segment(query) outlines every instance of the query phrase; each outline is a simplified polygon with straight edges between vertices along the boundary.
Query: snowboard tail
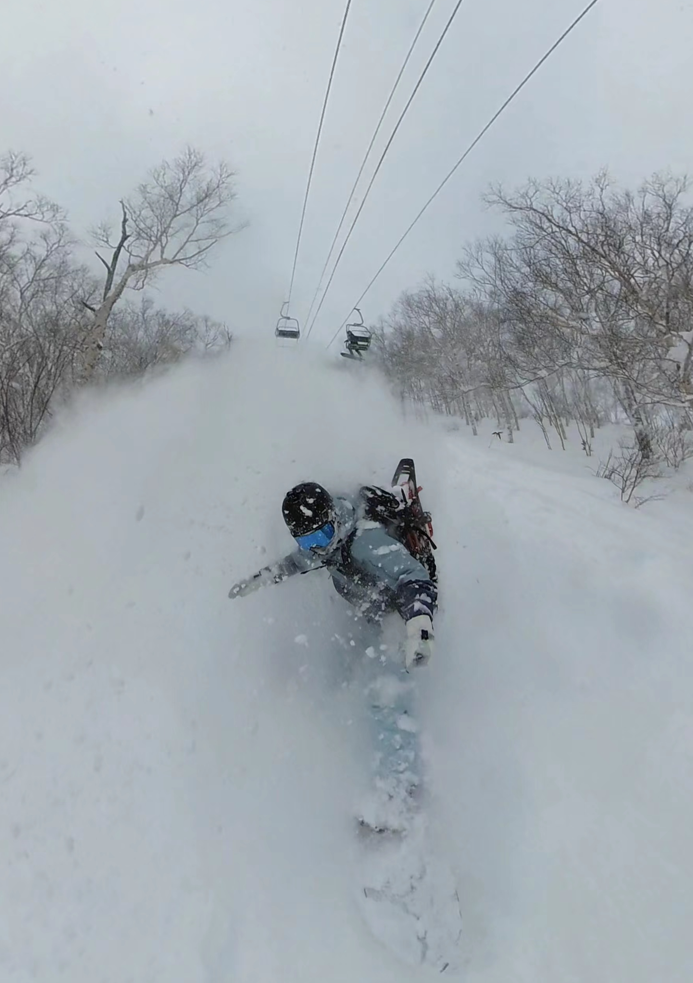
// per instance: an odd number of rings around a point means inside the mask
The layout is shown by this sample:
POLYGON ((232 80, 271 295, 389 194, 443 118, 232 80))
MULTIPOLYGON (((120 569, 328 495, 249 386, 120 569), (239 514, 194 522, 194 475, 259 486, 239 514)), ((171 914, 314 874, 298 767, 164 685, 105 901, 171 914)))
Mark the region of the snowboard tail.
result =
POLYGON ((415 966, 425 966, 439 974, 449 972, 452 976, 464 963, 463 920, 457 877, 450 865, 432 847, 424 825, 403 835, 373 834, 362 841, 361 861, 358 867, 360 876, 356 896, 363 919, 374 937, 403 963, 415 966))

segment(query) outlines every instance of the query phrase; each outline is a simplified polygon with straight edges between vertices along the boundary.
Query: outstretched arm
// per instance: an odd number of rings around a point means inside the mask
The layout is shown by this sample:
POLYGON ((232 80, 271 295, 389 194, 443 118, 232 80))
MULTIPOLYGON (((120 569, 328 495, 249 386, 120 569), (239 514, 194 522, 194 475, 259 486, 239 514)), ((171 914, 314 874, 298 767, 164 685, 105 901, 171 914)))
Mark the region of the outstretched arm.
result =
POLYGON ((321 562, 311 554, 299 551, 295 551, 276 563, 266 566, 252 575, 232 586, 228 596, 232 599, 245 596, 267 586, 280 583, 292 576, 299 573, 304 573, 322 566, 321 562))
POLYGON ((286 559, 265 567, 248 577, 232 586, 228 596, 232 599, 246 596, 264 587, 279 583, 286 579, 298 570, 291 570, 286 559))

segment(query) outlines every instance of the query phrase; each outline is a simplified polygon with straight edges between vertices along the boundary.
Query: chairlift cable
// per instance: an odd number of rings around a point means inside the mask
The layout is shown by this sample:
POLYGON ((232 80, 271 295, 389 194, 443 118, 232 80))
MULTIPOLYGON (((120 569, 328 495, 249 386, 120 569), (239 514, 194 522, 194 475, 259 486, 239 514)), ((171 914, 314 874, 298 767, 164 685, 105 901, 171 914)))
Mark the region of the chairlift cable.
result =
MULTIPOLYGON (((350 192, 318 281, 314 295, 311 302, 306 321, 310 321, 311 315, 321 287, 323 279, 330 262, 340 233, 344 224, 349 208, 353 201, 358 186, 376 140, 403 75, 416 45, 436 1, 430 0, 425 13, 402 64, 389 94, 362 161, 356 178, 350 192)), ((310 333, 310 328, 306 335, 307 338, 310 333)))
POLYGON ((352 0, 347 0, 341 24, 322 107, 319 123, 312 155, 302 209, 293 261, 287 304, 287 309, 290 310, 290 306, 299 252, 306 212, 319 145, 336 66, 351 5, 352 0))
MULTIPOLYGON (((495 122, 544 63, 597 3, 599 0, 592 0, 553 44, 515 89, 486 124, 441 182, 397 242, 354 305, 358 307, 404 241, 440 192, 468 156, 495 122)), ((340 325, 328 343, 327 348, 331 346, 348 321, 348 316, 340 325)))
POLYGON ((364 207, 381 167, 399 129, 426 75, 464 0, 458 0, 427 62, 423 69, 405 106, 397 121, 382 153, 354 218, 339 252, 330 276, 317 309, 309 326, 306 336, 307 338, 310 334, 328 293, 341 259, 364 207))

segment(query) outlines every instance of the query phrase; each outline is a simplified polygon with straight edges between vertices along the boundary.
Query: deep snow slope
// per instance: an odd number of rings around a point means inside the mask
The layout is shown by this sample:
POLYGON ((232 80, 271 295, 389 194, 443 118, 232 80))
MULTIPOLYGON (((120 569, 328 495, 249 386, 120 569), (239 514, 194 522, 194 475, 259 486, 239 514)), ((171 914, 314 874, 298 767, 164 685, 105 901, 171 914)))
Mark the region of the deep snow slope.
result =
POLYGON ((550 470, 497 447, 407 421, 369 373, 307 349, 293 351, 238 342, 224 361, 183 367, 163 379, 90 398, 55 429, 18 472, 0 483, 0 883, 0 980, 214 983, 384 983, 424 979, 428 971, 404 968, 368 936, 352 902, 352 808, 363 788, 367 754, 358 712, 343 690, 345 612, 321 573, 239 601, 226 600, 230 583, 291 548, 278 510, 285 487, 306 477, 347 489, 362 481, 387 481, 399 456, 414 454, 435 521, 443 588, 436 661, 421 676, 422 719, 427 731, 436 834, 458 871, 465 924, 466 980, 488 983, 642 983, 691 980, 693 687, 692 522, 684 509, 627 510, 614 501, 607 483, 550 470))

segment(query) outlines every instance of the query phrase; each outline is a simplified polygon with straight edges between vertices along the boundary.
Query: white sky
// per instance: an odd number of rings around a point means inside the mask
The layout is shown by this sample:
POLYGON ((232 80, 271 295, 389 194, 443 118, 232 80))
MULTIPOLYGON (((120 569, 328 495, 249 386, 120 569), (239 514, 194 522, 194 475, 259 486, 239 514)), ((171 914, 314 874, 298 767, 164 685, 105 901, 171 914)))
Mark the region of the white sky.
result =
MULTIPOLYGON (((225 156, 238 172, 238 212, 251 226, 216 253, 210 273, 173 272, 160 280, 159 300, 168 306, 185 305, 229 322, 239 333, 272 331, 288 285, 306 178, 322 99, 344 4, 343 0, 129 0, 107 5, 89 0, 4 0, 0 36, 0 152, 10 148, 29 152, 39 173, 37 186, 68 208, 76 234, 118 212, 118 199, 129 192, 151 166, 190 143, 209 154, 225 156)), ((463 242, 498 226, 478 200, 490 179, 516 185, 530 176, 591 174, 603 166, 631 184, 656 169, 687 170, 693 149, 690 109, 693 92, 693 3, 664 0, 601 0, 470 156, 401 249, 362 306, 367 320, 385 311, 401 290, 416 285, 427 271, 449 278, 463 242)), ((388 156, 343 260, 312 337, 327 340, 425 200, 508 93, 584 6, 584 0, 465 0, 388 156)), ((318 160, 299 262, 292 313, 304 318, 348 192, 387 94, 429 0, 353 0, 318 160)), ((456 1, 438 0, 391 113, 393 124, 456 1)))

